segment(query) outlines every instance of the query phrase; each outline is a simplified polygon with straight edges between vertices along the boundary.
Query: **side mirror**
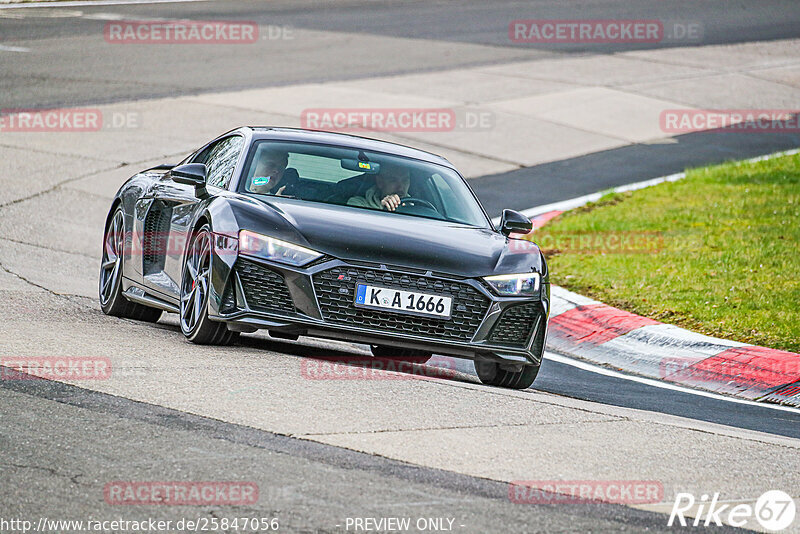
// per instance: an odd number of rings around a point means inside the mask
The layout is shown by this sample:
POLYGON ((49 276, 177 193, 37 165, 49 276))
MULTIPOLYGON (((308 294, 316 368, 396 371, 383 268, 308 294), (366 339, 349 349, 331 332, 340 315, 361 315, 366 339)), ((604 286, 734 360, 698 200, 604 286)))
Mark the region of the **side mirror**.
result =
POLYGON ((207 172, 205 164, 197 163, 191 163, 178 166, 171 169, 170 174, 173 181, 177 183, 194 186, 198 197, 203 196, 207 193, 206 188, 206 174, 207 172))
POLYGON ((500 232, 507 236, 512 233, 522 233, 527 234, 532 230, 533 226, 531 220, 524 215, 516 211, 507 209, 503 211, 500 223, 500 232))

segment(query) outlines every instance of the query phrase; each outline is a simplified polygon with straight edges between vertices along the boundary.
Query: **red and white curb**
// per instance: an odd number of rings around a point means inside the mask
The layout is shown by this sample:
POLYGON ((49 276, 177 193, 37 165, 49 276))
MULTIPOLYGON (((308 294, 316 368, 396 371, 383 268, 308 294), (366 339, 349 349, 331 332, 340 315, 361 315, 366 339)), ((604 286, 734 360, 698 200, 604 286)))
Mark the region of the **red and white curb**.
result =
MULTIPOLYGON (((546 349, 599 365, 665 382, 732 396, 752 401, 760 401, 800 407, 800 354, 783 351, 707 336, 618 309, 553 285, 551 289, 551 309, 546 349)), ((535 228, 539 228, 563 212, 600 199, 603 193, 598 193, 522 211, 531 218, 535 228)), ((615 188, 613 192, 624 192, 682 179, 686 173, 679 173, 615 188)), ((800 153, 800 148, 750 159, 745 162, 753 162, 800 153)))
POLYGON ((800 406, 800 355, 792 353, 711 337, 614 308, 554 285, 551 289, 551 309, 546 349, 604 366, 668 382, 751 400, 756 400, 800 406))

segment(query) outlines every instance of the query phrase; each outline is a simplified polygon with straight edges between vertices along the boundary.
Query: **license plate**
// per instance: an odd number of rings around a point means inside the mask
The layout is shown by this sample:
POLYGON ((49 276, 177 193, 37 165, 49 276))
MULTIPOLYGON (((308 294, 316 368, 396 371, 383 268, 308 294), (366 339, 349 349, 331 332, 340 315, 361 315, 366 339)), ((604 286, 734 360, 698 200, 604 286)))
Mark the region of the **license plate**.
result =
POLYGON ((447 318, 451 317, 452 298, 446 296, 400 290, 358 283, 356 287, 356 298, 355 305, 361 307, 372 308, 411 314, 447 318))

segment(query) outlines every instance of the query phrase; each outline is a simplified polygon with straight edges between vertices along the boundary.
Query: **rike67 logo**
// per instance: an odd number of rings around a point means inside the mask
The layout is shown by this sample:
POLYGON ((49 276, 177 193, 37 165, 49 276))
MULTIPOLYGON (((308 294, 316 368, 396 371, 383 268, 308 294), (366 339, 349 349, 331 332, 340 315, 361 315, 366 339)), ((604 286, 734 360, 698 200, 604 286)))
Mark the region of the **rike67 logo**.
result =
POLYGON ((794 521, 796 513, 796 505, 791 496, 781 490, 770 490, 761 495, 754 505, 743 503, 734 504, 720 502, 718 493, 714 493, 711 497, 704 493, 698 501, 693 494, 680 492, 676 496, 667 525, 671 527, 675 524, 682 526, 702 527, 727 525, 740 528, 747 526, 751 528, 757 526, 752 523, 753 518, 764 529, 775 532, 783 530, 790 526, 794 521), (690 521, 686 516, 695 518, 690 521))

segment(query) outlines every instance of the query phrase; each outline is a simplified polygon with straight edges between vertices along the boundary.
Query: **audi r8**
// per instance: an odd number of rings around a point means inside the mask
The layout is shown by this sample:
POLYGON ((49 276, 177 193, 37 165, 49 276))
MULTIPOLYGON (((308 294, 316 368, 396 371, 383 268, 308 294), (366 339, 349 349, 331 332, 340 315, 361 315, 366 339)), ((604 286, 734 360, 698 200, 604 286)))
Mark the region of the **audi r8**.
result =
POLYGON ((539 248, 523 235, 532 230, 529 218, 507 209, 496 227, 463 177, 446 159, 417 149, 345 134, 276 127, 243 127, 227 133, 196 150, 177 165, 161 165, 133 175, 116 193, 106 220, 99 283, 100 307, 108 315, 156 322, 164 311, 178 314, 181 332, 192 344, 232 344, 239 334, 266 328, 271 336, 283 339, 312 336, 369 344, 375 357, 428 359, 433 353, 474 360, 478 377, 484 384, 525 389, 534 381, 543 357, 549 309, 549 280, 545 260, 539 248))

